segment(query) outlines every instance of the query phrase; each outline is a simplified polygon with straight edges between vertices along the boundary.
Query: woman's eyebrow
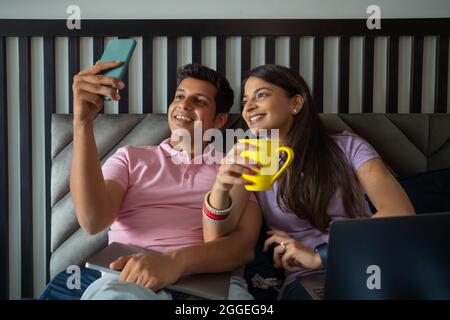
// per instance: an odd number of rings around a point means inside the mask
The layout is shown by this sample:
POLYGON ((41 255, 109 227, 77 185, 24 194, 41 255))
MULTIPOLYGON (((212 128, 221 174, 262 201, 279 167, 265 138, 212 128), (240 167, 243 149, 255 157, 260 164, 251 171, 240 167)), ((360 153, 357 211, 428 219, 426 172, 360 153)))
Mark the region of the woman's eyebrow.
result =
MULTIPOLYGON (((269 91, 273 91, 269 88, 267 87, 262 87, 255 89, 253 92, 253 94, 255 94, 259 91, 264 89, 269 91)), ((245 98, 248 96, 245 94, 244 93, 243 98, 245 98)))
POLYGON ((253 93, 255 93, 259 91, 264 89, 267 90, 272 91, 270 88, 266 87, 262 87, 255 89, 253 93))

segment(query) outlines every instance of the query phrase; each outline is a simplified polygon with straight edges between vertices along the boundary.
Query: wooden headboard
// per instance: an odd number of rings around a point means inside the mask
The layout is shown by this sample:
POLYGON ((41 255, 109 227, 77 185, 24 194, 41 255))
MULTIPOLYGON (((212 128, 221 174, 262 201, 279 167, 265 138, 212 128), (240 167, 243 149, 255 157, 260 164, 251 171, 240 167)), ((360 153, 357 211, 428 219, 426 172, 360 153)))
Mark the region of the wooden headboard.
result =
MULTIPOLYGON (((250 69, 252 52, 251 41, 252 37, 265 37, 265 63, 275 63, 275 40, 279 37, 289 37, 289 66, 299 71, 300 51, 300 38, 305 37, 313 37, 313 95, 320 112, 323 110, 324 74, 324 42, 327 37, 339 37, 338 50, 339 59, 338 68, 338 94, 339 98, 338 113, 347 113, 349 104, 350 52, 350 40, 355 37, 363 37, 363 73, 362 112, 369 113, 373 111, 374 48, 376 37, 388 37, 387 50, 386 113, 397 113, 399 54, 399 41, 401 36, 412 36, 410 81, 411 95, 409 110, 413 113, 421 113, 424 36, 436 36, 436 89, 434 112, 447 112, 447 94, 449 49, 450 19, 383 19, 381 29, 369 30, 366 25, 366 20, 362 19, 264 20, 81 20, 81 30, 69 30, 66 26, 66 20, 0 20, 0 61, 4 66, 6 49, 5 37, 19 37, 19 55, 21 79, 21 95, 28 95, 30 90, 29 81, 25 81, 30 74, 30 37, 44 37, 44 63, 46 104, 50 110, 56 111, 55 100, 55 37, 68 37, 68 85, 70 85, 73 77, 80 69, 80 37, 93 37, 93 62, 99 59, 103 50, 105 37, 142 37, 143 69, 142 88, 152 89, 152 71, 154 67, 152 59, 152 38, 157 37, 167 37, 167 102, 171 99, 176 84, 175 73, 177 66, 177 39, 181 37, 192 37, 192 62, 202 62, 202 37, 216 37, 216 68, 220 73, 226 74, 226 62, 227 39, 233 37, 240 37, 241 45, 241 59, 240 68, 242 72, 250 69)), ((152 90, 142 90, 143 113, 152 113, 152 90)), ((128 102, 126 88, 119 106, 119 113, 127 113, 128 102)), ((1 69, 2 78, 0 84, 5 82, 5 70, 1 69)), ((69 97, 69 113, 72 109, 71 102, 69 97)))
MULTIPOLYGON (((337 75, 332 72, 337 81, 337 113, 350 113, 351 66, 353 58, 362 60, 361 77, 361 106, 359 113, 374 113, 374 75, 377 71, 375 46, 378 38, 387 39, 385 55, 386 64, 385 90, 385 113, 399 113, 399 69, 403 62, 400 47, 402 37, 410 37, 411 48, 407 55, 410 62, 408 113, 421 113, 423 109, 424 66, 425 38, 431 36, 434 40, 434 105, 426 109, 436 113, 447 113, 450 19, 446 18, 427 19, 382 19, 380 29, 368 30, 365 19, 259 20, 81 20, 81 30, 69 30, 66 26, 66 20, 20 20, 0 19, 0 288, 0 299, 9 296, 9 221, 10 217, 8 188, 13 166, 10 159, 8 142, 17 141, 20 150, 16 165, 20 170, 20 214, 20 238, 22 295, 31 297, 33 290, 33 230, 33 214, 32 165, 37 159, 32 147, 33 100, 32 61, 36 61, 32 50, 31 39, 39 38, 42 42, 42 69, 44 145, 42 154, 45 165, 45 210, 47 229, 50 221, 50 133, 51 115, 58 111, 57 90, 63 88, 67 94, 68 113, 72 112, 71 90, 72 78, 80 69, 80 40, 86 37, 92 37, 92 64, 100 58, 107 37, 139 37, 141 44, 139 49, 142 57, 139 98, 142 105, 142 113, 151 113, 162 108, 154 105, 155 81, 161 81, 153 77, 155 68, 164 69, 167 76, 162 86, 166 95, 165 100, 170 101, 175 90, 179 48, 178 39, 189 36, 191 43, 191 62, 203 62, 204 38, 214 37, 216 69, 223 74, 227 73, 229 39, 237 39, 240 46, 238 83, 243 72, 251 68, 254 51, 262 49, 265 63, 275 63, 277 59, 277 42, 281 37, 285 40, 286 64, 296 70, 302 70, 301 56, 303 39, 307 38, 312 41, 312 59, 306 63, 312 72, 310 84, 316 104, 320 112, 327 112, 323 96, 329 89, 324 83, 326 71, 326 40, 331 37, 337 38, 337 75), (154 40, 157 36, 167 38, 166 63, 162 67, 159 60, 154 57, 154 40), (62 37, 67 39, 67 65, 58 70, 55 42, 62 37), (18 108, 18 132, 16 141, 10 137, 8 111, 18 108), (358 58, 351 55, 352 40, 358 37, 362 43, 362 56, 358 58), (255 48, 252 44, 254 37, 264 37, 264 46, 255 48), (8 44, 11 39, 17 39, 17 50, 9 48, 8 44), (12 84, 7 79, 17 79, 18 88, 11 88, 12 84), (18 66, 17 70, 9 66, 6 61, 15 61, 18 66), (63 71, 64 79, 58 81, 57 75, 63 71), (11 106, 13 101, 17 101, 17 105, 11 106), (17 53, 17 57, 10 56, 17 53)), ((129 113, 129 85, 123 90, 118 107, 118 113, 129 113)), ((46 244, 49 249, 49 240, 47 235, 46 244)))

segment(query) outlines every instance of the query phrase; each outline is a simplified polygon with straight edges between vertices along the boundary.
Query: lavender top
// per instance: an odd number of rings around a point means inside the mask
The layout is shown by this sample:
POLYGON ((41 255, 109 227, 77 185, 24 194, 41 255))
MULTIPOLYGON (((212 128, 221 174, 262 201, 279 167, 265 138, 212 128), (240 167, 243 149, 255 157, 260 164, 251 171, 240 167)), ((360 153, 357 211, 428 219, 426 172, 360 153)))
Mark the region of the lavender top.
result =
MULTIPOLYGON (((298 218, 295 214, 286 212, 279 207, 276 200, 276 192, 278 185, 276 180, 272 189, 267 191, 257 193, 258 199, 263 211, 265 222, 270 229, 281 230, 287 232, 295 239, 307 247, 314 248, 318 245, 324 242, 328 242, 328 234, 323 234, 317 229, 313 228, 308 221, 298 218)), ((333 136, 333 137, 346 156, 354 171, 355 171, 365 162, 374 158, 379 157, 378 153, 364 140, 360 137, 347 131, 341 133, 333 136)), ((350 219, 345 213, 339 189, 331 199, 328 208, 328 213, 332 222, 337 220, 350 219)), ((286 277, 283 288, 297 277, 317 272, 317 270, 304 269, 300 268, 294 268, 291 273, 286 273, 286 277)), ((364 196, 364 191, 361 185, 359 185, 361 195, 364 196)), ((369 215, 369 208, 365 200, 365 206, 369 215)))

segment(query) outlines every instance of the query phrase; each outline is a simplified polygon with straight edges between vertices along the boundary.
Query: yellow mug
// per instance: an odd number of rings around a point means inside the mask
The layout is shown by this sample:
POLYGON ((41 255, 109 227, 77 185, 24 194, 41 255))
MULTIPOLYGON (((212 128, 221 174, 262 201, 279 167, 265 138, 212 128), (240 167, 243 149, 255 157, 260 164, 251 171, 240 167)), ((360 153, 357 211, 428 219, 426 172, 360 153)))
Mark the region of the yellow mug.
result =
POLYGON ((249 159, 254 163, 258 163, 261 167, 260 169, 254 169, 255 175, 246 174, 242 174, 243 178, 253 183, 250 185, 245 185, 246 190, 251 191, 263 191, 271 189, 275 181, 280 175, 292 162, 294 158, 294 152, 290 147, 284 146, 279 146, 279 140, 242 139, 239 139, 239 142, 249 144, 257 147, 257 150, 245 150, 240 153, 241 157, 249 159), (282 151, 286 152, 287 158, 284 164, 279 169, 279 156, 282 151))

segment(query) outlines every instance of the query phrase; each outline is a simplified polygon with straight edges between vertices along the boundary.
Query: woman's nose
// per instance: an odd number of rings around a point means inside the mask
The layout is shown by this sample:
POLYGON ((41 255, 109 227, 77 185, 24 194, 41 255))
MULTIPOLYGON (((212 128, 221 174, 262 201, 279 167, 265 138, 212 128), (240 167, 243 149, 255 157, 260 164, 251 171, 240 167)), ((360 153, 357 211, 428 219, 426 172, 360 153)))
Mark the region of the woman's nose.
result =
POLYGON ((251 101, 247 101, 249 102, 245 103, 243 110, 247 112, 249 112, 256 108, 257 106, 251 101))

